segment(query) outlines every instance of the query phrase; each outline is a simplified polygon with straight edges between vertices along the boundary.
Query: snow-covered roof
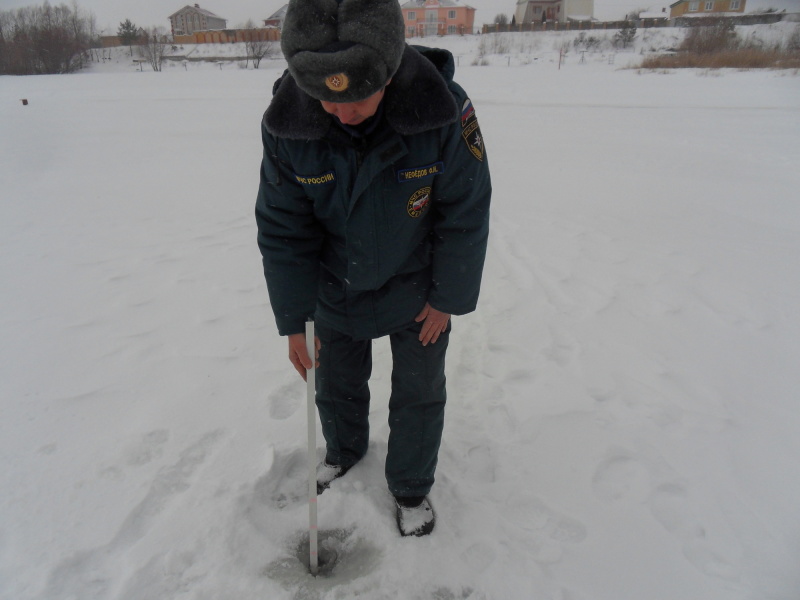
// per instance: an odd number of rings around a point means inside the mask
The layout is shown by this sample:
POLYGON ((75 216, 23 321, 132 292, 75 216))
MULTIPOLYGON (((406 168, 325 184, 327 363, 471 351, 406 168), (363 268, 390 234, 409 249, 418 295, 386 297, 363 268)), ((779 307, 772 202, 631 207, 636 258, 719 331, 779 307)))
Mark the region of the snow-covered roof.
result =
POLYGON ((693 12, 691 13, 687 13, 680 15, 680 18, 707 18, 730 17, 741 17, 743 13, 739 12, 696 12, 698 13, 693 12))
POLYGON ((277 11, 270 16, 267 20, 273 20, 284 19, 288 8, 288 4, 286 4, 277 11))
POLYGON ((639 19, 669 19, 669 13, 658 11, 645 11, 638 14, 639 19))
POLYGON ((170 15, 169 19, 188 9, 192 11, 197 12, 206 16, 209 17, 225 20, 224 18, 219 16, 208 10, 201 8, 196 4, 194 5, 187 5, 182 8, 171 15, 170 15))
MULTIPOLYGON (((456 0, 438 0, 437 4, 441 7, 452 8, 458 7, 473 8, 456 0)), ((424 8, 426 0, 411 0, 401 5, 401 9, 415 9, 424 8)))
POLYGON ((538 4, 538 5, 558 3, 564 0, 522 0, 517 3, 518 5, 529 4, 538 4))

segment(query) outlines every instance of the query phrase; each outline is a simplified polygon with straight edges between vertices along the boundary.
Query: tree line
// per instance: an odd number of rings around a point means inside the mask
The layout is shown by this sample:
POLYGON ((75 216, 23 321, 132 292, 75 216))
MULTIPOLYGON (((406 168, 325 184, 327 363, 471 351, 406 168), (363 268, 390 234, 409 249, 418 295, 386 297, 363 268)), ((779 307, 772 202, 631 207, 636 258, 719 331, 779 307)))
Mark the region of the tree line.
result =
POLYGON ((69 73, 79 70, 90 60, 89 51, 96 43, 98 36, 95 16, 79 7, 74 0, 71 6, 63 4, 52 6, 46 0, 43 5, 26 7, 14 10, 0 11, 0 74, 20 75, 69 73))
MULTIPOLYGON (((41 6, 32 6, 11 10, 0 11, 0 75, 31 75, 72 73, 83 68, 93 59, 100 60, 98 50, 101 45, 94 14, 79 7, 76 0, 72 0, 71 5, 61 4, 53 6, 46 0, 41 6)), ((163 27, 140 28, 128 19, 121 23, 117 32, 121 44, 128 47, 132 57, 135 50, 142 62, 148 63, 154 71, 160 71, 163 61, 176 49, 163 27)), ((275 44, 249 35, 245 41, 247 59, 257 69, 262 59, 275 51, 275 44)), ((256 29, 255 23, 251 19, 244 27, 248 29, 256 29)))

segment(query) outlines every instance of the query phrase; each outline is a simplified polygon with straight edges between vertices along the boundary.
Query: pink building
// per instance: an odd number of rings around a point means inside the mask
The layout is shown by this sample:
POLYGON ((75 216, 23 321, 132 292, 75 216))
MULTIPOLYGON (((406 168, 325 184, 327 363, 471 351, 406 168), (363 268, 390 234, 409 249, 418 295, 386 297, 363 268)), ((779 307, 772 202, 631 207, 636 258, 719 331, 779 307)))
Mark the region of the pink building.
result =
POLYGON ((473 33, 475 8, 462 4, 456 0, 411 0, 401 5, 406 27, 406 37, 420 37, 438 35, 463 35, 473 33))

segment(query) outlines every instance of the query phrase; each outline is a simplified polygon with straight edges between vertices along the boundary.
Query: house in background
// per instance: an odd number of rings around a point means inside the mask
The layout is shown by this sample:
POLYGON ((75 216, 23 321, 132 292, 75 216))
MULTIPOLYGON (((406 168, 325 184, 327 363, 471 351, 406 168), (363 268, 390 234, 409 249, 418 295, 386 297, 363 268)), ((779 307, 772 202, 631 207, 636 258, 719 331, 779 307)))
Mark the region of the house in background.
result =
POLYGON ((634 26, 643 28, 652 27, 666 27, 670 26, 670 18, 666 8, 665 7, 658 11, 642 11, 635 15, 632 13, 626 14, 626 20, 633 21, 634 26))
POLYGON ((662 11, 644 11, 638 13, 638 21, 665 21, 669 19, 669 15, 666 11, 666 8, 662 8, 662 11))
POLYGON ((264 27, 275 27, 282 30, 283 23, 285 19, 288 6, 288 4, 282 7, 268 18, 264 20, 264 27))
POLYGON ((176 35, 190 35, 197 31, 224 30, 226 27, 227 20, 205 9, 200 8, 199 3, 192 6, 187 5, 169 17, 173 36, 176 35))
POLYGON ((513 21, 517 24, 525 24, 557 21, 563 23, 570 21, 587 21, 592 20, 594 12, 594 0, 518 0, 513 21))
POLYGON ((476 9, 455 0, 411 0, 401 5, 406 28, 406 38, 438 35, 464 35, 473 33, 474 19, 476 9))
POLYGON ((697 16, 711 16, 712 13, 718 15, 743 14, 745 9, 746 0, 680 0, 670 5, 670 18, 697 16))

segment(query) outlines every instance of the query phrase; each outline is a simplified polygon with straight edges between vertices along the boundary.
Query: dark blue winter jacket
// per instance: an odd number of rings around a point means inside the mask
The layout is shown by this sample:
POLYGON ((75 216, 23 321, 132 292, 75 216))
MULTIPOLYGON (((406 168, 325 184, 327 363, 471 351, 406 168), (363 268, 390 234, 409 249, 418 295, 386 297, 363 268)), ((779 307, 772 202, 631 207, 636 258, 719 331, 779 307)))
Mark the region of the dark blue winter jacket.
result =
POLYGON ((453 57, 448 51, 406 47, 401 65, 385 92, 374 130, 365 137, 351 135, 312 98, 299 89, 288 72, 276 83, 274 96, 261 124, 264 152, 256 211, 259 242, 270 299, 280 334, 302 333, 306 319, 313 317, 357 339, 375 338, 409 326, 427 302, 442 312, 459 315, 476 309, 488 235, 491 186, 487 160, 473 106, 462 88, 452 81, 454 70, 453 57))

